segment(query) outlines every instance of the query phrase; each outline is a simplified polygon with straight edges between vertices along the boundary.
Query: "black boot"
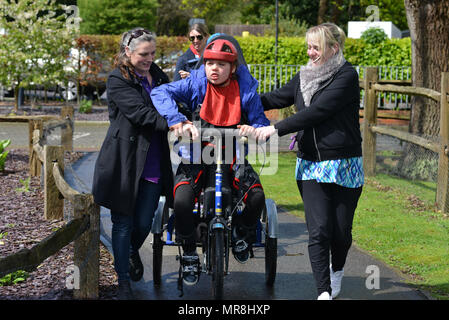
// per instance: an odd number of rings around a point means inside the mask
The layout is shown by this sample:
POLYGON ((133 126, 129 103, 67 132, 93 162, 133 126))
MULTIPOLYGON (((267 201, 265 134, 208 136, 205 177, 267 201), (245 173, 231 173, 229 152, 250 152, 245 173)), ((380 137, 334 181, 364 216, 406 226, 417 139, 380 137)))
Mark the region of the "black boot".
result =
POLYGON ((138 252, 134 253, 130 253, 129 263, 129 273, 131 280, 135 281, 139 281, 142 277, 144 272, 144 268, 138 252))
POLYGON ((132 292, 131 286, 129 280, 122 280, 118 282, 118 288, 117 299, 120 300, 134 300, 135 298, 132 292))

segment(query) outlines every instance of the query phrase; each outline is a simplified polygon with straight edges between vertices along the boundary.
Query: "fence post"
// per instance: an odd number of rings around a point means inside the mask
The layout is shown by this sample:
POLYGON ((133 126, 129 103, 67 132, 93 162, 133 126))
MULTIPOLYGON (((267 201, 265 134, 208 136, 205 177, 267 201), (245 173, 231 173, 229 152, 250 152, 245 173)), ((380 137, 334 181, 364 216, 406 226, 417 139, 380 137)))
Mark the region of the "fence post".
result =
POLYGON ((85 214, 90 216, 90 226, 74 243, 74 264, 79 270, 79 289, 74 289, 74 299, 98 299, 99 291, 99 261, 100 255, 99 251, 100 237, 100 208, 93 200, 93 196, 90 194, 80 194, 75 196, 75 200, 73 201, 74 213, 74 218, 80 218, 85 214))
POLYGON ((449 105, 448 101, 449 87, 449 72, 443 72, 441 76, 441 86, 440 119, 440 144, 439 159, 438 172, 437 195, 437 203, 442 212, 449 213, 449 157, 448 153, 449 147, 449 105))
POLYGON ((29 133, 29 159, 30 175, 33 176, 40 176, 41 174, 41 167, 42 165, 36 153, 33 149, 33 136, 34 130, 39 130, 39 139, 42 137, 43 133, 43 121, 41 120, 30 120, 28 121, 29 133))
POLYGON ((63 210, 64 204, 63 197, 56 186, 55 181, 53 175, 53 162, 57 161, 60 167, 62 172, 64 171, 64 154, 63 150, 61 146, 53 146, 45 145, 44 148, 44 218, 47 220, 59 220, 63 219, 63 210))
POLYGON ((363 154, 363 163, 365 175, 370 176, 375 175, 376 153, 376 133, 371 131, 371 126, 376 125, 377 121, 377 113, 376 92, 371 86, 378 81, 378 71, 377 67, 368 67, 365 69, 364 80, 364 87, 365 91, 364 104, 363 137, 363 142, 362 146, 363 154))
POLYGON ((63 147, 65 152, 66 151, 70 151, 70 153, 73 149, 73 132, 74 114, 74 110, 73 106, 63 106, 61 109, 61 119, 65 119, 70 120, 67 126, 61 128, 61 144, 63 147))

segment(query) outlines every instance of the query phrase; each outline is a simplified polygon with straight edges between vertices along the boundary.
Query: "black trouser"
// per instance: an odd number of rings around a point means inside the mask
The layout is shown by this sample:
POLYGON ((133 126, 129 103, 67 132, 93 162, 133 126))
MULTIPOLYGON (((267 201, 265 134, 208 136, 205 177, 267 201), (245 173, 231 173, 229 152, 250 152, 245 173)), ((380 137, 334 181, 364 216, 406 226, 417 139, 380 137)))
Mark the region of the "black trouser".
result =
POLYGON ((312 269, 318 291, 318 295, 325 291, 331 294, 329 261, 330 263, 329 250, 331 254, 332 267, 334 271, 340 271, 344 266, 348 252, 352 242, 352 226, 354 214, 358 200, 362 191, 362 187, 356 188, 348 188, 332 183, 319 183, 314 180, 300 181, 298 179, 297 184, 303 200, 306 222, 309 234, 308 251, 312 269))
MULTIPOLYGON (((199 196, 194 190, 198 190, 198 186, 191 183, 177 185, 174 197, 175 227, 177 237, 184 242, 183 247, 185 252, 193 251, 195 247, 195 219, 193 211, 195 203, 195 198, 199 196)), ((256 186, 250 189, 245 198, 245 208, 239 217, 237 223, 249 228, 255 226, 260 217, 265 204, 265 198, 264 193, 261 187, 256 186)), ((214 210, 215 202, 214 194, 215 186, 215 166, 204 166, 206 172, 202 175, 203 179, 198 179, 197 184, 202 184, 201 188, 206 188, 205 197, 205 210, 210 209, 214 210), (211 193, 206 191, 210 189, 211 193)), ((231 199, 231 188, 233 176, 228 166, 224 166, 223 175, 223 191, 226 188, 229 192, 223 192, 222 205, 224 209, 228 206, 232 212, 234 203, 231 199)))

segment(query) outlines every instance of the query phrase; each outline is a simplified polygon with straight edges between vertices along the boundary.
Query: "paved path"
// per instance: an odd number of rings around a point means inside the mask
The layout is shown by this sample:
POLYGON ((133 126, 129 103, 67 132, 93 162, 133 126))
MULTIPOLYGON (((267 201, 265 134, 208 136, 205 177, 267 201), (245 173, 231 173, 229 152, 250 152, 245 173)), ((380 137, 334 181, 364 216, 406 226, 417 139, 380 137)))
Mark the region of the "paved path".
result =
MULTIPOLYGON (((311 300, 316 299, 316 291, 308 257, 307 246, 307 230, 303 220, 284 211, 279 211, 278 263, 278 270, 274 288, 270 290, 264 286, 264 256, 262 248, 255 250, 255 258, 244 265, 239 264, 231 257, 230 274, 225 279, 225 298, 236 300, 270 300, 274 299, 301 300, 311 300)), ((339 300, 422 300, 427 298, 424 294, 405 283, 403 278, 396 272, 381 262, 373 258, 353 245, 348 256, 342 290, 339 300), (379 276, 378 283, 374 276, 376 272, 379 276)), ((174 300, 181 299, 204 300, 211 299, 211 277, 203 274, 198 285, 191 287, 185 286, 185 296, 180 298, 176 283, 178 274, 178 263, 175 258, 178 250, 172 247, 165 247, 163 261, 163 284, 159 290, 154 290, 152 278, 152 253, 150 236, 145 243, 140 252, 145 266, 144 278, 132 285, 139 299, 169 299, 174 300)), ((72 166, 73 170, 66 169, 66 178, 76 190, 90 192, 94 164, 98 153, 92 151, 72 166)), ((111 224, 109 211, 102 207, 101 216, 101 239, 110 249, 111 229, 111 224)))

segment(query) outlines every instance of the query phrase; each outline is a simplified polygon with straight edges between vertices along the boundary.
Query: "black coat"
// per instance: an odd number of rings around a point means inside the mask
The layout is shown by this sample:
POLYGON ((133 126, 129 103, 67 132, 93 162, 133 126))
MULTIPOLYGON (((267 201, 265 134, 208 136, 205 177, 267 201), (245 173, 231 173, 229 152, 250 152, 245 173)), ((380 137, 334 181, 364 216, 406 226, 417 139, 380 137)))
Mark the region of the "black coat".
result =
POLYGON ((336 73, 332 78, 324 82, 312 97, 309 108, 305 106, 300 87, 300 77, 299 73, 288 83, 283 87, 274 91, 260 96, 265 110, 288 107, 294 104, 297 108, 297 113, 279 122, 274 125, 280 136, 290 133, 297 132, 298 150, 298 157, 312 161, 332 160, 362 156, 361 137, 359 121, 360 93, 358 75, 356 71, 348 61, 336 73))
POLYGON ((181 76, 179 75, 179 71, 182 70, 189 72, 194 69, 196 69, 196 66, 199 59, 195 57, 195 55, 190 48, 185 52, 178 58, 175 70, 173 81, 177 81, 181 79, 181 76))
MULTIPOLYGON (((139 181, 143 171, 153 131, 168 132, 167 122, 157 111, 147 93, 138 80, 130 74, 130 80, 124 78, 119 69, 114 69, 107 79, 107 94, 110 125, 100 151, 95 167, 92 191, 96 203, 117 212, 128 215, 133 215, 138 192, 139 181)), ((173 178, 167 134, 163 134, 164 138, 162 143, 161 176, 160 182, 163 186, 163 193, 166 197, 168 203, 171 207, 173 199, 173 178)), ((156 82, 156 86, 169 82, 168 78, 164 72, 153 63, 150 69, 150 74, 156 82)))

